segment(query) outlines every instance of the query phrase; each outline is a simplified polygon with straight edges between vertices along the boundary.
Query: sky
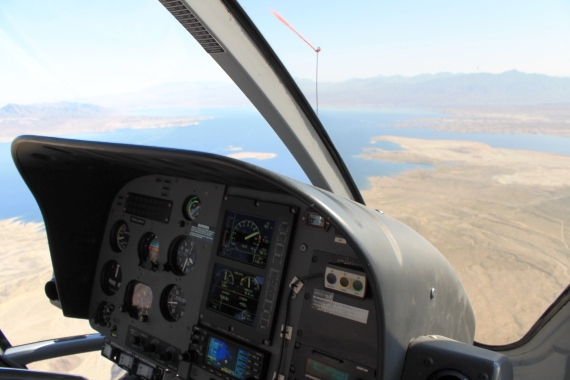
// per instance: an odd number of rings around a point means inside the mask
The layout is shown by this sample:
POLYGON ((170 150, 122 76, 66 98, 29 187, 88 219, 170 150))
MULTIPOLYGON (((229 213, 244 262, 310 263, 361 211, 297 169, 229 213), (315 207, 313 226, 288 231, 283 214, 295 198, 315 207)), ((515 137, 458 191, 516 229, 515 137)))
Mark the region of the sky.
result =
MULTIPOLYGON (((241 0, 241 4, 274 48, 294 77, 313 80, 315 75, 315 52, 271 14, 271 9, 278 12, 314 45, 322 48, 319 58, 319 81, 338 81, 382 75, 413 75, 442 72, 465 73, 487 72, 498 73, 514 69, 525 72, 570 77, 570 2, 566 0, 516 1, 461 0, 403 1, 373 0, 241 0)), ((226 75, 191 37, 156 0, 100 0, 96 2, 68 0, 26 0, 1 0, 0 8, 0 107, 7 103, 29 103, 68 100, 134 91, 165 83, 181 81, 231 81, 226 75)))

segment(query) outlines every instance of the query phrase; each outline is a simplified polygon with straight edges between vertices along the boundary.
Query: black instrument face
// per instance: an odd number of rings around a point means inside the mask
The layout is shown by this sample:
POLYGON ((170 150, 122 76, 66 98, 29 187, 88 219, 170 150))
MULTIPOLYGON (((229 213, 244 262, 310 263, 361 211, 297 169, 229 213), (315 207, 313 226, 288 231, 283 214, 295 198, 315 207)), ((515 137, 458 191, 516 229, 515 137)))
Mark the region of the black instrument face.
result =
POLYGON ((195 195, 191 195, 184 201, 183 208, 183 213, 184 217, 188 220, 194 220, 199 214, 201 210, 201 202, 199 198, 195 195))
POLYGON ((106 263, 102 271, 101 280, 101 285, 104 293, 110 296, 116 294, 120 288, 121 284, 122 276, 122 272, 119 264, 116 261, 112 260, 106 263))
POLYGON ((161 310, 163 315, 168 321, 175 322, 182 318, 184 315, 186 301, 183 290, 179 286, 175 285, 168 285, 163 292, 161 298, 161 310))
POLYGON ((216 263, 214 269, 214 273, 208 299, 208 307, 211 309, 227 315, 235 319, 250 325, 254 324, 258 307, 262 286, 264 281, 263 277, 250 274, 228 267, 216 263))
POLYGON ((122 220, 118 220, 114 225, 111 231, 110 241, 112 249, 116 252, 121 252, 125 250, 128 244, 130 235, 130 231, 127 223, 122 220))
POLYGON ((174 241, 170 253, 170 264, 174 272, 179 275, 186 275, 193 269, 196 258, 195 243, 189 236, 181 236, 174 241))
POLYGON ((265 268, 267 263, 267 259, 273 236, 275 221, 255 216, 238 213, 227 209, 225 217, 222 246, 218 256, 227 257, 242 262, 265 268))
POLYGON ((152 232, 148 232, 142 236, 139 246, 139 250, 140 266, 146 267, 150 266, 150 267, 158 265, 158 257, 160 250, 160 243, 158 237, 152 232))

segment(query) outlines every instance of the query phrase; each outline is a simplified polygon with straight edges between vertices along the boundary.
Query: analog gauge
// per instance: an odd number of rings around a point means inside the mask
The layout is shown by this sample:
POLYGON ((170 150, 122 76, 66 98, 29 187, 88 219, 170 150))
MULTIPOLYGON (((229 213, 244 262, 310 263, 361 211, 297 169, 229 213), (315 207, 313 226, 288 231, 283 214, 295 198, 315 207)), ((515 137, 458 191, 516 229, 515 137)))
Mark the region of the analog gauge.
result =
POLYGON ((139 246, 139 255, 140 261, 139 265, 148 269, 154 268, 158 266, 158 257, 160 249, 160 243, 158 237, 152 232, 148 232, 142 236, 139 246))
POLYGON ((192 195, 187 198, 186 199, 183 204, 183 213, 184 217, 188 220, 194 220, 199 215, 201 208, 201 203, 199 198, 195 195, 192 195))
POLYGON ((219 281, 223 283, 228 283, 231 285, 235 284, 234 283, 234 277, 231 271, 227 269, 222 269, 216 273, 216 277, 217 281, 219 281))
POLYGON ((189 236, 181 236, 174 241, 170 253, 170 264, 174 272, 179 275, 184 275, 189 273, 193 268, 196 258, 195 243, 189 236))
POLYGON ((142 321, 144 321, 148 318, 149 312, 152 306, 153 296, 152 289, 151 291, 150 287, 142 283, 136 282, 132 287, 132 295, 130 301, 130 312, 131 316, 137 318, 142 321))
POLYGON ((121 252, 125 250, 127 246, 129 241, 130 233, 128 225, 125 221, 121 220, 115 223, 111 231, 110 241, 112 249, 116 252, 121 252))
POLYGON ((259 284, 256 278, 251 276, 245 276, 247 277, 243 277, 240 281, 240 286, 244 287, 246 289, 254 290, 258 291, 260 288, 259 284))
POLYGON ((175 285, 169 285, 163 292, 161 298, 161 310, 164 317, 169 321, 173 322, 177 321, 183 317, 185 309, 186 302, 183 290, 179 286, 175 285))
POLYGON ((234 227, 232 231, 231 244, 233 249, 241 251, 252 254, 256 253, 260 243, 262 239, 259 229, 255 223, 249 220, 242 220, 234 227))
POLYGON ((103 268, 101 279, 101 283, 104 293, 110 296, 116 294, 119 289, 121 285, 122 276, 122 272, 119 264, 116 261, 112 260, 107 262, 103 268))

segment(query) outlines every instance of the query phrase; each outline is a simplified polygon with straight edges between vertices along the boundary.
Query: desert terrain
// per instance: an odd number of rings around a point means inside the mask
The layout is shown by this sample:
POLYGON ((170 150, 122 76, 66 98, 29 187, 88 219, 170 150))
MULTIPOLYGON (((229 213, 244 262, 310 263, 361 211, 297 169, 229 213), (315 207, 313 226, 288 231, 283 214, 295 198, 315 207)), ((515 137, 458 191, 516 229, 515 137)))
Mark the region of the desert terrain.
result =
POLYGON ((150 129, 189 126, 197 125, 199 121, 209 119, 209 117, 201 116, 177 116, 173 117, 143 116, 130 116, 119 110, 90 104, 62 102, 57 103, 34 105, 24 105, 8 104, 0 109, 0 142, 10 142, 21 134, 34 134, 46 136, 59 136, 68 134, 109 132, 124 128, 137 129, 150 129))
MULTIPOLYGON (((0 242, 3 248, 0 254, 0 260, 3 266, 0 287, 0 327, 13 346, 32 342, 96 332, 89 326, 88 321, 62 317, 61 310, 50 304, 43 290, 45 282, 51 278, 52 271, 46 235, 42 223, 23 223, 14 219, 0 220, 0 242)), ((82 375, 90 379, 116 379, 123 371, 101 356, 99 352, 88 353, 35 363, 28 365, 29 369, 70 373, 82 375)))
POLYGON ((570 156, 508 149, 496 149, 482 143, 462 141, 436 141, 398 137, 384 136, 374 138, 372 142, 382 140, 399 144, 405 150, 391 151, 374 148, 366 148, 363 157, 385 161, 430 164, 435 169, 409 171, 393 177, 370 177, 371 188, 362 193, 368 206, 379 209, 415 229, 441 251, 458 273, 465 286, 473 305, 477 321, 476 340, 488 344, 505 344, 520 339, 570 282, 570 156))

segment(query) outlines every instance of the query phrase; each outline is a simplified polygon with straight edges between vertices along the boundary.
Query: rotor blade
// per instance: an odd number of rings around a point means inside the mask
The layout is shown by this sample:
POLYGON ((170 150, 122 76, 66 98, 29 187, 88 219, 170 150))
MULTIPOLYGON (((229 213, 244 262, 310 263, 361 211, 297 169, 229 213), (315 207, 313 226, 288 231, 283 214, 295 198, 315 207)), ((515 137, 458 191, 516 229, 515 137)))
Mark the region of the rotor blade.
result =
POLYGON ((294 28, 280 15, 275 11, 271 9, 270 10, 277 19, 278 19, 295 33, 317 53, 321 51, 321 48, 316 48, 307 40, 294 28))

